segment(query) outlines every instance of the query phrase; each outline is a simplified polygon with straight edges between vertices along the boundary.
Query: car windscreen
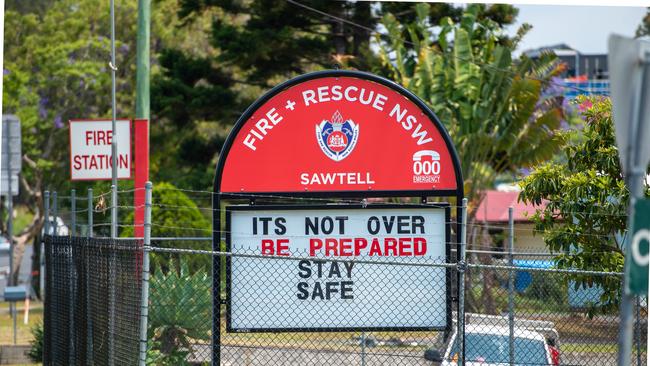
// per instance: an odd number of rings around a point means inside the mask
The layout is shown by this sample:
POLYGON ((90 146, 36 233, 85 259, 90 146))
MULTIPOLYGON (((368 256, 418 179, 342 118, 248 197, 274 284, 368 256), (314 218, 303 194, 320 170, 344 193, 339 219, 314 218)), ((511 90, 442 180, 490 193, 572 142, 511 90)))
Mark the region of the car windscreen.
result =
MULTIPOLYGON (((504 335, 467 333, 465 343, 465 354, 467 362, 502 363, 508 364, 509 360, 509 337, 504 335)), ((526 338, 515 337, 514 344, 515 365, 548 365, 544 341, 526 338)), ((457 359, 458 347, 458 338, 456 338, 453 345, 450 355, 451 360, 457 359)))

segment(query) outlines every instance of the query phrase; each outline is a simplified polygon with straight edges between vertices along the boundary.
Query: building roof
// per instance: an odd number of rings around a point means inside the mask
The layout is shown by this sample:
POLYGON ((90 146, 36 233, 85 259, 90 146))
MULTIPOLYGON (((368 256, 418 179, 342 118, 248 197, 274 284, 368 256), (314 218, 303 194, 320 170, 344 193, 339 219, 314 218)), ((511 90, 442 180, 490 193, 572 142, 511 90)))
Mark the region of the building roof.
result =
POLYGON ((573 55, 581 53, 564 43, 560 43, 562 44, 557 44, 553 45, 540 47, 535 49, 529 49, 522 52, 529 57, 534 58, 539 57, 543 53, 548 52, 552 52, 559 56, 568 54, 573 55))
POLYGON ((476 221, 483 222, 506 223, 509 221, 508 212, 509 206, 513 207, 514 222, 530 222, 533 214, 539 209, 544 209, 546 205, 536 206, 522 202, 518 202, 519 192, 507 192, 492 190, 487 191, 476 212, 476 221))

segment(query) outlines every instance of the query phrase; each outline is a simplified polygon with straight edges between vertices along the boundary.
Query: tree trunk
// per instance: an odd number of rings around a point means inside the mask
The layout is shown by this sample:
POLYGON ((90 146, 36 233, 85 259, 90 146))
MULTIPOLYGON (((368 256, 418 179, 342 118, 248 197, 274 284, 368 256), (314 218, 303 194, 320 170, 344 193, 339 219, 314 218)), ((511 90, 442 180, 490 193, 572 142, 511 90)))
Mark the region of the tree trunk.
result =
MULTIPOLYGON (((343 21, 338 19, 334 19, 332 25, 332 36, 336 54, 339 58, 340 57, 346 54, 346 46, 345 25, 343 21)), ((344 8, 343 4, 336 8, 336 12, 334 15, 338 18, 345 19, 344 8)))
MULTIPOLYGON (((31 224, 20 234, 14 237, 13 267, 10 274, 13 284, 18 284, 20 267, 26 247, 36 236, 42 225, 41 226, 42 219, 38 213, 34 217, 31 224)), ((34 251, 40 249, 35 246, 34 251)))
MULTIPOLYGON (((372 18, 371 15, 370 2, 356 2, 354 5, 354 13, 352 19, 352 21, 358 24, 364 25, 365 27, 372 28, 372 24, 370 24, 372 18)), ((371 36, 371 33, 368 29, 359 27, 353 27, 352 54, 354 56, 359 56, 363 45, 369 44, 371 36)))
MULTIPOLYGON (((18 283, 18 277, 20 266, 25 250, 25 246, 36 237, 38 237, 44 222, 43 214, 43 198, 41 192, 41 186, 42 178, 40 175, 36 180, 33 188, 27 183, 25 179, 21 177, 21 181, 24 191, 28 193, 29 197, 35 204, 33 208, 34 213, 30 224, 17 235, 11 238, 14 242, 13 267, 11 270, 10 277, 15 285, 18 283)), ((34 167, 35 163, 30 159, 23 157, 28 166, 34 167)), ((40 249, 34 246, 34 252, 40 249)))

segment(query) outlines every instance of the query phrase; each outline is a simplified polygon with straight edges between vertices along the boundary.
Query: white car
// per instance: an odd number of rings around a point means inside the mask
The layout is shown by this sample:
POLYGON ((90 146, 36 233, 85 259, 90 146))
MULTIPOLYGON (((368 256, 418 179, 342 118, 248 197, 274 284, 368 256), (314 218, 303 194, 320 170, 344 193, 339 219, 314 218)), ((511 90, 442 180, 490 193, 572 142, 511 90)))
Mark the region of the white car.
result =
POLYGON ((8 239, 4 236, 0 236, 0 254, 8 254, 10 251, 10 243, 8 239))
MULTIPOLYGON (((49 219, 48 226, 49 226, 47 234, 50 235, 54 235, 55 233, 59 236, 68 236, 70 232, 68 227, 66 226, 61 217, 50 216, 49 219), (56 228, 56 233, 55 231, 56 228)), ((45 226, 44 224, 41 235, 45 235, 45 226)))
MULTIPOLYGON (((469 324, 465 328, 465 366, 504 366, 509 365, 509 327, 469 324)), ((514 365, 529 365, 546 366, 559 365, 559 351, 549 343, 544 335, 535 331, 514 328, 514 365)), ((425 358, 431 361, 438 362, 443 366, 454 366, 458 364, 459 350, 457 333, 453 332, 444 355, 434 350, 427 350, 425 358)))

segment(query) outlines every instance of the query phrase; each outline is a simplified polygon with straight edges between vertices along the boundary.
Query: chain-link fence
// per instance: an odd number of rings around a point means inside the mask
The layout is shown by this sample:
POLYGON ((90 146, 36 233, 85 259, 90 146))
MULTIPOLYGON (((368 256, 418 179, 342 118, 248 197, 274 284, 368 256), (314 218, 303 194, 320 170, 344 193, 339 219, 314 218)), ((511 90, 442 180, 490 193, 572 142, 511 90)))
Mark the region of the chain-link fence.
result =
POLYGON ((45 296, 44 365, 128 365, 137 363, 138 355, 141 288, 142 260, 142 242, 137 240, 121 240, 47 235, 45 239, 46 280, 45 296))
MULTIPOLYGON (((451 293, 452 311, 447 329, 410 329, 402 323, 404 330, 384 329, 361 331, 340 330, 322 331, 320 321, 327 322, 330 326, 354 324, 367 318, 416 323, 423 320, 432 328, 446 317, 444 312, 435 314, 436 302, 433 298, 446 299, 444 283, 434 280, 436 272, 450 270, 452 281, 456 276, 456 265, 433 259, 402 259, 397 263, 382 262, 378 264, 351 262, 360 269, 362 265, 376 267, 371 273, 381 278, 363 294, 377 300, 352 310, 345 318, 341 316, 340 292, 333 292, 327 301, 327 294, 314 291, 316 281, 312 282, 308 298, 338 304, 320 308, 317 320, 311 309, 284 307, 286 297, 302 297, 296 271, 287 271, 310 259, 253 256, 238 259, 250 263, 250 271, 238 271, 237 292, 228 294, 224 283, 222 294, 220 348, 221 365, 340 365, 431 365, 443 360, 452 364, 459 356, 457 297, 451 293), (283 293, 274 288, 284 275, 297 279, 295 288, 283 293), (277 329, 261 332, 254 327, 278 328, 275 324, 286 322, 291 325, 301 324, 305 329, 277 329), (438 285, 413 284, 413 277, 424 275, 438 285), (234 322, 239 322, 251 328, 241 329, 234 322), (407 305, 425 299, 415 306, 407 305)), ((495 259, 493 264, 471 264, 471 257, 465 275, 465 360, 486 364, 544 365, 616 365, 619 320, 617 308, 608 304, 603 289, 598 283, 604 280, 620 283, 621 274, 559 270, 531 260, 509 267, 495 259), (582 287, 577 284, 585 276, 599 277, 591 287, 582 287), (511 329, 513 336, 514 361, 510 364, 511 329)), ((167 271, 158 268, 152 273, 149 311, 151 352, 155 353, 157 362, 182 359, 190 363, 206 364, 212 361, 211 334, 210 270, 205 268, 189 268, 197 256, 216 254, 194 251, 151 248, 153 257, 173 256, 178 268, 167 271), (188 299, 182 293, 196 294, 188 299)), ((647 303, 638 302, 633 359, 635 365, 646 365, 647 303)), ((345 259, 322 262, 323 276, 328 277, 333 263, 344 269, 345 259)), ((353 275, 355 284, 367 281, 360 270, 353 275)))
MULTIPOLYGON (((465 262, 457 263, 455 235, 448 235, 444 257, 411 256, 385 257, 320 257, 293 250, 290 256, 270 256, 232 243, 227 249, 225 239, 212 251, 212 228, 187 212, 199 210, 205 217, 226 212, 207 207, 211 192, 182 191, 204 206, 188 206, 184 201, 153 195, 150 243, 141 250, 133 240, 66 239, 59 237, 47 239, 46 336, 47 364, 137 364, 143 272, 141 255, 150 258, 147 308, 146 363, 153 365, 203 365, 218 361, 222 365, 455 365, 465 353, 465 361, 483 364, 546 365, 616 365, 619 323, 618 305, 622 274, 558 268, 555 254, 549 254, 543 246, 526 247, 528 229, 514 230, 517 246, 508 252, 496 233, 491 245, 468 245, 465 262), (193 217, 191 226, 178 220, 185 215, 193 217), (213 264, 220 266, 217 279, 213 275, 213 264), (219 287, 220 292, 215 299, 211 289, 219 287)), ((646 366, 647 299, 637 300, 632 363, 646 366)), ((103 210, 96 198, 88 200, 89 219, 77 219, 70 232, 101 235, 111 222, 93 217, 103 210)), ((128 199, 120 198, 120 210, 134 209, 128 199)), ((122 222, 120 231, 126 236, 133 225, 122 222)), ((458 222, 447 219, 453 227, 458 222)))

